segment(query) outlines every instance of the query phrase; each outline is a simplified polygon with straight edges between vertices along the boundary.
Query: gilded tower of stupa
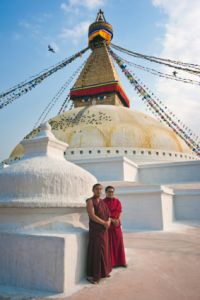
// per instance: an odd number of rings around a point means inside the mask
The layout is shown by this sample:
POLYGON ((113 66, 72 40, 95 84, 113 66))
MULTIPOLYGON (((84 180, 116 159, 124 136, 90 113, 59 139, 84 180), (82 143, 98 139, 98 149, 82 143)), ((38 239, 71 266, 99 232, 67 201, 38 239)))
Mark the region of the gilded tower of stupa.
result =
MULTIPOLYGON (((169 161, 191 159, 196 159, 196 157, 184 141, 171 129, 150 116, 134 109, 130 109, 130 102, 123 88, 111 57, 109 53, 109 46, 113 36, 113 30, 112 25, 107 22, 102 11, 100 10, 94 23, 89 26, 88 35, 88 43, 91 50, 91 53, 83 69, 70 92, 70 97, 75 107, 49 120, 52 130, 56 137, 62 141, 67 143, 69 147, 66 152, 66 158, 70 160, 78 160, 101 157, 115 157, 124 155, 134 161, 169 161)), ((13 159, 19 158, 24 152, 23 146, 20 142, 9 156, 13 159)), ((30 136, 34 136, 34 131, 30 136)))
POLYGON ((71 99, 74 101, 74 107, 87 106, 95 104, 122 105, 129 108, 129 99, 124 91, 119 78, 112 61, 109 55, 107 47, 110 43, 113 36, 113 30, 112 25, 106 22, 103 12, 102 13, 101 9, 97 15, 96 21, 89 26, 88 38, 88 42, 92 52, 87 61, 70 94, 71 99))

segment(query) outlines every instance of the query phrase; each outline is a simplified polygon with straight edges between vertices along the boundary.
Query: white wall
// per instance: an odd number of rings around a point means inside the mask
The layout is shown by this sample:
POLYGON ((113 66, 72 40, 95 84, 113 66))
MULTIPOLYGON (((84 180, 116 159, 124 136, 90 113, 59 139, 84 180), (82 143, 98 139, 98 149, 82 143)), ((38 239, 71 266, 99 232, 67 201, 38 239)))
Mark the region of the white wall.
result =
POLYGON ((95 158, 80 160, 74 160, 73 163, 74 163, 85 169, 95 176, 96 177, 98 181, 111 181, 109 180, 118 181, 137 181, 137 174, 138 170, 137 166, 134 162, 130 160, 125 157, 112 157, 108 158, 95 158))
POLYGON ((35 236, 15 234, 0 234, 0 285, 9 285, 32 289, 61 292, 63 291, 64 275, 64 242, 65 244, 64 238, 43 236, 35 236))
POLYGON ((187 161, 185 162, 162 163, 149 164, 143 165, 139 165, 139 169, 138 178, 139 182, 143 183, 152 184, 169 184, 174 183, 195 182, 200 181, 200 161, 187 161))
POLYGON ((88 231, 86 228, 88 225, 88 217, 85 207, 75 208, 24 208, 0 207, 0 285, 15 286, 29 289, 38 290, 49 291, 58 293, 63 292, 67 293, 75 288, 78 282, 85 277, 86 256, 88 237, 88 231))
POLYGON ((165 162, 161 162, 138 164, 131 160, 126 157, 107 157, 103 158, 94 158, 78 160, 74 160, 73 162, 91 173, 96 177, 98 181, 128 181, 137 182, 145 184, 167 184, 187 182, 195 182, 200 181, 200 160, 193 161, 165 162))
POLYGON ((12 232, 29 233, 48 232, 52 232, 52 230, 59 232, 64 232, 67 230, 72 230, 75 228, 83 228, 87 227, 87 215, 85 207, 73 208, 18 208, 0 207, 0 232, 12 232))
POLYGON ((174 202, 175 217, 177 220, 181 220, 196 221, 194 220, 200 221, 200 189, 196 190, 189 189, 191 190, 179 190, 175 191, 174 202))
POLYGON ((116 187, 116 195, 120 200, 122 204, 123 209, 122 218, 123 229, 128 231, 135 230, 163 230, 163 220, 162 211, 161 194, 162 192, 158 185, 158 187, 138 186, 133 187, 116 187))
POLYGON ((163 225, 163 230, 169 230, 172 228, 173 224, 176 220, 175 219, 174 202, 173 198, 174 196, 173 189, 171 189, 165 186, 163 186, 162 189, 163 191, 161 195, 162 207, 163 225))
POLYGON ((14 233, 0 233, 0 285, 13 286, 29 289, 61 293, 68 293, 74 290, 76 286, 86 275, 86 259, 88 236, 87 231, 78 232, 61 234, 38 234, 33 235, 14 233))
POLYGON ((82 232, 78 234, 72 234, 67 236, 65 247, 65 257, 64 268, 65 272, 64 289, 66 291, 73 291, 73 290, 77 284, 80 284, 80 281, 86 278, 86 269, 87 257, 88 237, 88 233, 87 231, 84 233, 82 232))
POLYGON ((136 162, 145 162, 164 161, 168 162, 169 161, 177 161, 192 160, 196 160, 199 158, 193 153, 188 153, 176 152, 167 150, 153 149, 138 148, 126 147, 103 147, 81 148, 74 148, 70 147, 66 149, 65 155, 66 159, 72 161, 76 160, 80 160, 96 158, 108 158, 125 156, 130 159, 136 162))

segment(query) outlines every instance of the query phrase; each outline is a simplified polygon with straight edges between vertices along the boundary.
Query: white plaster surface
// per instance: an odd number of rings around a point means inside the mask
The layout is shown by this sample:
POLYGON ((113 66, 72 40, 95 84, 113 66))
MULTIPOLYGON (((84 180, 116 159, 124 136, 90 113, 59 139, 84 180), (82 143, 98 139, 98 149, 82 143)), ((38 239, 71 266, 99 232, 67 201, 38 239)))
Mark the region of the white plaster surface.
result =
POLYGON ((123 222, 123 229, 127 231, 138 230, 168 230, 172 228, 174 223, 179 222, 199 222, 200 218, 200 183, 190 183, 169 185, 148 185, 129 182, 119 182, 110 181, 108 182, 103 182, 104 188, 108 185, 113 185, 115 188, 115 195, 121 200, 123 208, 122 218, 123 222))
POLYGON ((41 236, 8 234, 5 233, 0 235, 0 240, 1 244, 0 251, 0 263, 1 267, 0 276, 0 283, 27 288, 51 291, 62 291, 64 278, 63 268, 64 260, 64 238, 45 237, 41 236))
POLYGON ((67 233, 58 235, 48 234, 37 234, 33 235, 12 233, 0 233, 0 284, 26 288, 29 289, 61 293, 74 289, 76 284, 85 277, 86 250, 87 248, 87 235, 85 231, 74 233, 67 233))
MULTIPOLYGON (((62 123, 62 126, 57 125, 53 132, 58 139, 69 144, 71 150, 80 148, 92 150, 96 148, 117 148, 121 150, 126 149, 132 150, 137 149, 146 151, 141 156, 146 157, 148 160, 151 156, 146 152, 157 150, 159 151, 159 155, 155 154, 154 160, 160 159, 160 155, 163 160, 174 160, 173 155, 169 157, 168 152, 172 154, 177 151, 177 155, 176 159, 181 159, 180 154, 185 155, 194 156, 192 152, 183 140, 179 137, 172 130, 151 117, 135 110, 121 106, 109 105, 93 105, 86 107, 80 107, 67 111, 63 115, 59 115, 52 119, 51 118, 52 127, 55 121, 58 124, 62 123), (166 151, 165 156, 161 153, 166 151)), ((22 145, 18 145, 12 153, 12 157, 23 155, 22 145)), ((139 152, 138 150, 138 156, 140 156, 139 152)))
POLYGON ((8 207, 0 207, 0 232, 10 232, 29 233, 29 234, 42 232, 41 233, 55 232, 59 233, 72 232, 72 233, 78 231, 82 229, 88 228, 88 217, 85 206, 81 207, 68 208, 64 207, 50 208, 22 208, 16 207, 12 208, 8 207))
POLYGON ((139 167, 139 171, 138 178, 139 182, 143 183, 152 184, 164 184, 183 183, 196 182, 200 181, 200 162, 199 160, 197 161, 173 162, 163 163, 152 163, 140 164, 139 167))
POLYGON ((53 159, 47 156, 42 157, 33 157, 29 159, 25 159, 13 164, 5 169, 0 170, 0 204, 12 203, 16 205, 19 203, 29 206, 33 205, 44 206, 52 205, 53 206, 79 204, 83 204, 86 198, 90 196, 92 186, 96 181, 95 177, 79 167, 63 159, 53 159))
POLYGON ((182 184, 172 185, 171 188, 173 189, 174 195, 174 207, 175 217, 177 220, 196 221, 200 221, 200 183, 195 183, 191 184, 182 184))
POLYGON ((137 177, 138 169, 137 164, 125 157, 112 157, 108 158, 95 158, 80 160, 75 160, 74 163, 83 168, 94 175, 99 181, 108 181, 112 180, 115 181, 137 181, 137 177))
POLYGON ((163 230, 162 206, 161 197, 162 191, 159 186, 153 186, 134 184, 126 186, 122 185, 121 187, 119 182, 117 186, 113 185, 116 187, 115 195, 120 199, 123 207, 122 219, 123 221, 122 225, 124 230, 128 231, 135 230, 163 230))
POLYGON ((195 182, 200 181, 200 160, 192 161, 158 162, 138 163, 126 157, 120 156, 118 157, 90 158, 84 159, 74 160, 74 163, 85 169, 94 175, 98 180, 103 181, 129 181, 152 185, 157 184, 159 185, 164 184, 182 183, 195 182))
POLYGON ((49 205, 52 206, 80 205, 84 203, 86 198, 91 195, 91 189, 93 184, 96 183, 96 178, 87 171, 72 163, 67 161, 64 157, 64 150, 68 145, 56 139, 50 131, 50 125, 44 124, 39 135, 33 139, 22 141, 25 149, 25 155, 23 159, 13 164, 6 168, 0 169, 0 205, 31 206, 45 207, 49 205))
POLYGON ((85 207, 85 199, 92 194, 92 185, 96 182, 96 178, 87 171, 68 161, 63 157, 67 144, 59 141, 54 137, 48 124, 43 124, 39 135, 33 139, 23 141, 25 152, 23 159, 7 167, 0 170, 0 285, 51 292, 61 293, 70 292, 85 275, 85 271, 87 244, 87 231, 88 219, 85 207))
POLYGON ((149 162, 153 163, 154 162, 171 162, 191 160, 199 160, 196 154, 190 153, 183 153, 165 149, 166 150, 144 148, 126 147, 121 146, 115 147, 95 147, 97 146, 89 147, 83 147, 81 148, 77 147, 75 148, 70 146, 65 152, 65 156, 67 160, 74 162, 75 160, 94 159, 118 157, 126 156, 128 159, 132 160, 137 163, 149 162))
POLYGON ((45 292, 68 293, 76 288, 85 275, 85 270, 87 243, 88 218, 85 206, 85 198, 91 196, 92 185, 97 182, 96 178, 102 182, 104 186, 111 184, 116 188, 116 195, 121 201, 123 207, 122 220, 122 227, 124 231, 144 230, 168 230, 180 222, 195 222, 200 220, 200 185, 196 182, 200 181, 200 161, 171 162, 137 163, 124 156, 97 158, 87 158, 75 161, 76 165, 65 160, 63 153, 67 145, 55 139, 47 123, 38 137, 28 141, 24 141, 25 155, 22 160, 0 170, 0 285, 6 285, 29 289, 37 289, 45 292))

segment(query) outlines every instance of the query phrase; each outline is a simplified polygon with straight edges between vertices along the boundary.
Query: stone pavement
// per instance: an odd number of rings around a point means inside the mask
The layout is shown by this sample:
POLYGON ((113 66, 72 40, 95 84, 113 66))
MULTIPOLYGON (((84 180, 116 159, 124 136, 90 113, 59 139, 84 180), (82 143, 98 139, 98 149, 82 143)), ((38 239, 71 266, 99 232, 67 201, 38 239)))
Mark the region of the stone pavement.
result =
POLYGON ((108 300, 112 299, 135 300, 200 300, 200 227, 190 228, 177 232, 137 232, 124 234, 128 257, 129 257, 128 268, 115 270, 111 278, 104 280, 98 285, 87 286, 78 292, 65 299, 70 300, 108 300))
MULTIPOLYGON (((112 299, 135 300, 200 300, 200 226, 177 226, 176 231, 164 232, 160 231, 142 232, 133 232, 124 234, 125 244, 127 252, 128 262, 128 269, 119 268, 113 270, 111 278, 102 280, 99 285, 94 285, 84 282, 79 286, 80 290, 70 296, 61 294, 57 295, 47 294, 43 296, 41 293, 31 295, 25 292, 14 290, 5 290, 4 296, 0 298, 5 300, 34 299, 41 300, 45 299, 68 300, 108 300, 112 299)), ((0 293, 2 291, 0 286, 0 293)))

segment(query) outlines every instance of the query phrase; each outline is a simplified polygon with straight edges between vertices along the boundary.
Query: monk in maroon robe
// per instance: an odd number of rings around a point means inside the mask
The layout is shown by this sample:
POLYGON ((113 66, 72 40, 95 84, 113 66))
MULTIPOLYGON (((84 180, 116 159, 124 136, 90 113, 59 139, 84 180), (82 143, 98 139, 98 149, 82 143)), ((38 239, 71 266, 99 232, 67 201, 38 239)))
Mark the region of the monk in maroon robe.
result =
POLYGON ((126 262, 125 254, 121 224, 120 216, 122 211, 122 207, 120 202, 119 199, 115 198, 114 195, 114 187, 110 186, 109 186, 105 188, 106 195, 106 199, 105 197, 104 202, 108 207, 110 212, 111 224, 108 230, 109 236, 110 256, 111 254, 112 267, 117 267, 121 266, 123 267, 127 267, 126 262))
POLYGON ((104 201, 100 198, 102 191, 103 187, 99 184, 95 184, 93 187, 93 192, 94 194, 92 198, 87 199, 87 210, 89 217, 89 240, 87 262, 87 280, 94 284, 98 283, 101 278, 110 277, 109 273, 111 272, 111 260, 109 252, 108 229, 110 225, 111 221, 109 217, 109 210, 107 206, 104 201))

